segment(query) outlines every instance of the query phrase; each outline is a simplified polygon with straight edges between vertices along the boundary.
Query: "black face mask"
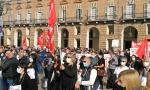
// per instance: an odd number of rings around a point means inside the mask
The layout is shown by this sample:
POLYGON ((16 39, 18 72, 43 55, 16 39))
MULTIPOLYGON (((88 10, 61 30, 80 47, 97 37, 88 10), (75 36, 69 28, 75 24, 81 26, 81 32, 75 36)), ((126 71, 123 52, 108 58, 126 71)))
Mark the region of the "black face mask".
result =
POLYGON ((116 83, 114 86, 113 90, 126 90, 126 88, 121 86, 116 83))

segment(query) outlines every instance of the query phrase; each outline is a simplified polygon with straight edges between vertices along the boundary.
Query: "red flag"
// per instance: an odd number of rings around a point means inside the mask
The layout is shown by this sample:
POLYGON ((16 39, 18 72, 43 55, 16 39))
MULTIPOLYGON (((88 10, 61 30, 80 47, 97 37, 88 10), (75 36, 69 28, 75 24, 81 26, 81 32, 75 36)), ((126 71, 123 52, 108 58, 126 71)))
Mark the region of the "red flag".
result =
POLYGON ((24 39, 23 46, 23 50, 26 50, 27 48, 26 36, 24 39))
POLYGON ((54 53, 54 25, 57 21, 56 16, 55 4, 54 0, 51 0, 49 14, 49 20, 48 29, 47 42, 47 47, 51 49, 53 55, 54 53))
POLYGON ((144 57, 148 57, 148 47, 147 38, 145 38, 138 50, 136 54, 138 55, 141 60, 143 60, 143 58, 142 58, 144 54, 144 57))
POLYGON ((38 42, 42 49, 44 46, 46 41, 46 37, 45 28, 44 30, 40 36, 39 35, 38 42))

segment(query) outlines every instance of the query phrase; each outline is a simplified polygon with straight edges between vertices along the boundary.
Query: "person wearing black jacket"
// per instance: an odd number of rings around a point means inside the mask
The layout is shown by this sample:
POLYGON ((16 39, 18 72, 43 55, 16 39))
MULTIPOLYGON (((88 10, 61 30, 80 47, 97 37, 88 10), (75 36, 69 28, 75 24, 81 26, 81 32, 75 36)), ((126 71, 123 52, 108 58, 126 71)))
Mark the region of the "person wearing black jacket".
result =
POLYGON ((66 64, 67 63, 68 64, 61 65, 60 68, 61 71, 60 72, 61 81, 62 85, 62 90, 74 90, 75 84, 77 80, 77 65, 75 64, 76 60, 74 55, 72 54, 67 54, 66 64))
POLYGON ((15 80, 13 84, 13 86, 17 85, 21 85, 21 90, 38 90, 34 88, 36 87, 34 87, 36 83, 35 84, 31 78, 30 80, 30 78, 26 71, 27 71, 27 64, 25 62, 21 62, 18 67, 16 71, 19 73, 19 74, 15 80))
POLYGON ((29 57, 29 60, 30 64, 29 62, 28 68, 33 68, 35 71, 35 79, 32 79, 32 81, 37 85, 34 86, 36 90, 38 90, 38 88, 37 84, 39 83, 39 79, 37 73, 38 69, 36 61, 36 55, 35 54, 31 54, 29 57))
POLYGON ((7 88, 7 90, 9 90, 10 85, 14 84, 13 83, 14 78, 15 79, 18 74, 17 71, 16 72, 19 63, 17 59, 15 58, 13 53, 9 51, 6 52, 7 58, 3 63, 2 68, 2 75, 4 79, 4 82, 7 88))
MULTIPOLYGON (((101 53, 97 56, 99 56, 99 60, 97 64, 98 65, 94 67, 98 69, 96 70, 104 70, 105 66, 105 58, 104 60, 103 56, 104 58, 103 53, 101 53)), ((99 81, 103 89, 103 82, 102 79, 103 81, 103 76, 98 76, 99 81)))
POLYGON ((137 60, 136 56, 134 55, 132 55, 132 60, 130 66, 130 68, 134 68, 134 70, 138 71, 143 68, 143 65, 141 60, 137 60))

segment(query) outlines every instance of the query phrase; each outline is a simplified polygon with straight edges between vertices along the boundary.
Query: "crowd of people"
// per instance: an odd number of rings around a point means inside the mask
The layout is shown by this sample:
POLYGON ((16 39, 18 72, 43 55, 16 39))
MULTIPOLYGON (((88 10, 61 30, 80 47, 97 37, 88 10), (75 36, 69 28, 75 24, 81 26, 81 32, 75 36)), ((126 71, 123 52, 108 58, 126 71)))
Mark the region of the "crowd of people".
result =
POLYGON ((20 86, 22 88, 16 90, 38 90, 39 79, 38 75, 45 73, 45 79, 43 83, 43 88, 49 90, 104 90, 103 87, 103 77, 108 77, 106 89, 121 90, 150 90, 150 59, 149 57, 143 58, 143 60, 140 59, 134 55, 130 56, 130 52, 129 50, 125 51, 121 51, 117 50, 117 51, 110 50, 108 51, 104 49, 102 50, 83 48, 61 48, 63 49, 55 48, 54 54, 51 53, 51 50, 45 47, 43 49, 41 48, 29 47, 25 50, 24 51, 22 47, 16 48, 15 46, 11 46, 7 45, 9 46, 1 46, 0 49, 0 90, 13 90, 12 88, 16 86, 20 86), (111 57, 109 62, 108 63, 107 72, 105 67, 107 62, 104 58, 104 54, 109 54, 111 57), (82 54, 81 58, 77 58, 76 54, 82 54), (65 54, 62 58, 62 53, 66 53, 65 54))

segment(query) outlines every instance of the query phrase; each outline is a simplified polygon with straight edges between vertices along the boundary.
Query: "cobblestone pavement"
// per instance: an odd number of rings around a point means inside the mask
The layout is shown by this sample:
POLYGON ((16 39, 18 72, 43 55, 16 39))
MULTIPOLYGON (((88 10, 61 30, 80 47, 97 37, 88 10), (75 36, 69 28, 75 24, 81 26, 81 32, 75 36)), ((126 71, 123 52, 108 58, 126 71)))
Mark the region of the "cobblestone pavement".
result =
MULTIPOLYGON (((47 89, 42 89, 42 84, 41 84, 45 78, 44 75, 45 74, 41 75, 38 75, 39 77, 40 84, 38 86, 38 90, 45 90, 47 89)), ((103 79, 104 89, 102 90, 113 90, 111 89, 106 89, 107 77, 104 77, 103 79)))

